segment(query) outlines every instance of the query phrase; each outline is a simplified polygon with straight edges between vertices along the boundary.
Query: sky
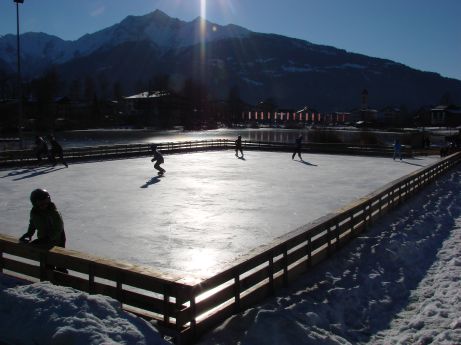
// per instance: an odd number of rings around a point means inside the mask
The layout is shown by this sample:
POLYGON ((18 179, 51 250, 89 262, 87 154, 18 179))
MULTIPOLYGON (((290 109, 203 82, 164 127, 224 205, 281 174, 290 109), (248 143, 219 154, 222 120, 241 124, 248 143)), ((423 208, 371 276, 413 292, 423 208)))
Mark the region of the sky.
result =
MULTIPOLYGON (((256 32, 274 33, 306 40, 316 44, 322 44, 374 57, 389 59, 419 70, 435 72, 444 76, 461 80, 461 26, 458 21, 461 16, 461 1, 457 0, 395 0, 381 1, 359 0, 283 0, 113 0, 87 0, 73 1, 51 0, 25 0, 20 7, 20 32, 44 32, 68 40, 75 40, 87 33, 92 33, 117 23, 129 15, 143 15, 159 9, 171 16, 188 22, 200 16, 220 25, 236 24, 256 32)), ((16 6, 12 0, 0 0, 0 35, 16 32, 16 6)))
MULTIPOLYGON (((372 227, 291 284, 259 304, 231 317, 200 339, 199 345, 259 344, 264 345, 295 344, 335 345, 460 344, 461 340, 461 233, 461 170, 454 168, 428 185, 419 193, 374 223, 372 227)), ((70 288, 54 286, 46 282, 26 284, 0 274, 0 343, 29 345, 52 344, 97 345, 101 344, 140 345, 167 345, 152 325, 121 310, 119 302, 100 295, 90 295, 70 288)), ((72 170, 90 171, 96 167, 100 172, 87 189, 105 193, 104 181, 111 180, 105 172, 113 167, 109 160, 77 164, 71 164, 69 168, 30 177, 17 185, 13 179, 23 176, 22 169, 3 170, 2 174, 10 177, 0 179, 0 192, 12 193, 9 188, 20 188, 28 195, 30 184, 44 182, 46 175, 53 176, 53 185, 62 187, 68 184, 68 172, 72 170)), ((332 156, 341 159, 329 160, 327 155, 307 155, 303 157, 318 165, 304 165, 307 174, 315 170, 336 167, 327 173, 339 177, 343 168, 341 162, 350 157, 332 156)), ((234 159, 236 172, 242 170, 241 165, 253 160, 264 169, 266 162, 259 156, 270 153, 248 152, 248 161, 237 160, 230 149, 220 153, 234 159)), ((74 193, 52 194, 62 212, 77 200, 74 193)), ((174 159, 197 156, 196 164, 201 164, 204 153, 166 156, 165 167, 174 159)), ((162 181, 139 191, 155 194, 169 180, 167 175, 162 181)), ((406 173, 408 164, 386 160, 397 172, 406 173)), ((221 173, 218 165, 200 165, 211 176, 221 173)), ((375 179, 385 181, 388 177, 388 169, 376 169, 375 179)), ((292 193, 291 198, 305 203, 305 193, 292 193)), ((298 161, 291 161, 288 153, 279 153, 281 158, 286 157, 291 166, 301 166, 298 161)), ((323 195, 315 195, 316 202, 337 189, 336 184, 323 195)), ((280 175, 277 169, 266 169, 267 178, 280 175)), ((359 157, 380 165, 383 158, 359 157)), ((206 241, 213 242, 213 237, 201 237, 206 248, 206 241)), ((421 162, 422 156, 406 162, 421 162)), ((118 160, 120 166, 133 160, 118 160)), ((261 196, 249 195, 248 202, 261 196)), ((17 228, 24 224, 18 217, 17 228)), ((68 212, 63 212, 65 221, 69 216, 68 212)), ((120 238, 113 233, 113 240, 120 238)))

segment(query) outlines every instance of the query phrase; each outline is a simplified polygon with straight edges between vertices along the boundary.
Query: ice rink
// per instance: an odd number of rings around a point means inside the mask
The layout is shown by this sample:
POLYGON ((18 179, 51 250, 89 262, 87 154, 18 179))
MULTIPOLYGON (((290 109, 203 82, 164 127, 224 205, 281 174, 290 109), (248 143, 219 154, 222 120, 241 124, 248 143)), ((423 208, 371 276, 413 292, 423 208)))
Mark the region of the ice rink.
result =
POLYGON ((68 169, 62 166, 0 170, 0 233, 20 237, 27 229, 30 207, 29 194, 35 187, 48 189, 64 220, 67 238, 67 248, 99 256, 153 267, 160 271, 200 277, 207 277, 232 264, 234 260, 249 253, 253 249, 271 242, 276 238, 312 221, 357 199, 402 176, 426 166, 438 160, 437 156, 421 157, 400 161, 389 158, 311 154, 303 154, 304 161, 292 160, 291 153, 247 151, 244 159, 237 159, 232 150, 165 155, 166 176, 158 178, 149 157, 70 164, 68 169))

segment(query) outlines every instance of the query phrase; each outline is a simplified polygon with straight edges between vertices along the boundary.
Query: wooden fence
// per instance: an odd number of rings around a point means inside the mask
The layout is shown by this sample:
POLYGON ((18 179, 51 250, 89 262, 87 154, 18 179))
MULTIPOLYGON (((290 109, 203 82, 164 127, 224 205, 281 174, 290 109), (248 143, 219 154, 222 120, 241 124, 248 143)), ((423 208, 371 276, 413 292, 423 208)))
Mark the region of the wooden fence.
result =
POLYGON ((389 183, 380 189, 333 213, 329 214, 278 239, 271 244, 249 254, 230 267, 208 279, 198 280, 161 273, 149 268, 109 260, 57 247, 47 251, 21 244, 14 238, 0 235, 0 271, 18 276, 30 281, 45 280, 91 293, 98 293, 112 297, 120 301, 125 309, 147 318, 156 320, 160 329, 174 336, 177 343, 190 343, 228 317, 260 301, 273 293, 278 287, 287 285, 290 281, 335 251, 363 231, 379 216, 401 203, 424 186, 461 161, 461 153, 458 152, 422 169, 389 183), (52 270, 51 266, 65 267, 70 271, 66 274, 52 270))
MULTIPOLYGON (((66 148, 64 151, 64 157, 68 162, 77 161, 81 161, 124 158, 131 157, 147 156, 151 154, 150 144, 127 144, 123 145, 114 145, 87 147, 66 148)), ((340 143, 303 143, 303 152, 318 153, 343 154, 350 154, 392 156, 393 149, 389 146, 348 144, 340 143)), ((226 139, 213 139, 211 140, 205 140, 157 143, 158 147, 162 152, 167 154, 172 153, 202 151, 205 150, 211 150, 230 149, 234 148, 234 141, 226 139)), ((11 150, 0 152, 0 167, 9 167, 33 165, 38 163, 37 159, 33 150, 11 150)), ((256 141, 243 141, 243 150, 266 150, 289 151, 293 150, 293 143, 256 141)), ((407 157, 412 156, 412 148, 408 146, 402 150, 403 155, 407 157)))

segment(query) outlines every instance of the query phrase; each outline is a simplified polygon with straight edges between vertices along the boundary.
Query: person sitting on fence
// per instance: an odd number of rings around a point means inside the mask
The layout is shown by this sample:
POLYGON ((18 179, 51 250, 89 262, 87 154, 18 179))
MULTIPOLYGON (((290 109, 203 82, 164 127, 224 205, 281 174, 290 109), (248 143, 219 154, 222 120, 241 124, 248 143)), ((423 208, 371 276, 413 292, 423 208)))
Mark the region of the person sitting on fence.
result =
POLYGON ((35 154, 39 164, 41 163, 43 155, 44 157, 48 156, 48 149, 46 141, 42 138, 44 137, 36 136, 35 141, 36 146, 35 149, 35 154))
POLYGON ((151 162, 157 161, 156 162, 154 165, 154 168, 159 171, 157 175, 161 176, 167 171, 159 165, 164 163, 164 159, 162 154, 157 150, 157 145, 153 145, 155 144, 151 145, 151 149, 153 152, 153 157, 151 160, 151 162))
POLYGON ((54 166, 56 166, 57 162, 56 160, 56 156, 58 156, 61 162, 64 166, 68 167, 68 165, 64 159, 63 155, 63 151, 62 147, 56 140, 53 135, 47 135, 48 143, 49 143, 51 147, 51 149, 49 153, 49 159, 53 165, 54 166))
POLYGON ((46 249, 50 249, 54 246, 65 247, 66 239, 63 220, 55 204, 51 201, 50 194, 44 189, 36 189, 30 194, 30 199, 33 206, 30 212, 29 226, 27 232, 18 239, 24 243, 28 243, 46 249), (35 240, 31 241, 31 240, 37 230, 37 237, 35 240))
POLYGON ((402 160, 401 147, 400 141, 397 137, 394 142, 394 150, 393 159, 396 160, 394 159, 398 156, 400 160, 402 160))
POLYGON ((242 136, 241 138, 240 134, 235 142, 235 156, 238 157, 239 157, 238 152, 242 153, 241 154, 241 158, 243 158, 244 154, 243 155, 242 140, 242 136))
POLYGON ((296 153, 301 161, 303 160, 301 154, 302 149, 302 145, 303 135, 299 135, 297 139, 295 141, 295 149, 292 155, 292 160, 293 158, 294 160, 296 153))

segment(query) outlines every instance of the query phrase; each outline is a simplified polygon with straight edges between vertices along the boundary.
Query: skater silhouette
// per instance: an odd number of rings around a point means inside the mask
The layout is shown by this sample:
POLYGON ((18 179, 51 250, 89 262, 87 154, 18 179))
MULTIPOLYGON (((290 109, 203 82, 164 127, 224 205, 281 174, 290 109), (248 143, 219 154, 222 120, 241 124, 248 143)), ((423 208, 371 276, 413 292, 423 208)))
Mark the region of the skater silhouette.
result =
POLYGON ((394 142, 394 149, 393 160, 395 160, 397 156, 398 156, 401 161, 402 159, 401 148, 401 144, 399 139, 397 137, 394 142))
POLYGON ((164 159, 162 154, 157 150, 157 145, 153 145, 155 144, 151 145, 151 149, 153 152, 153 158, 151 159, 151 163, 152 162, 156 161, 154 168, 159 171, 157 175, 161 176, 167 171, 160 166, 160 165, 164 163, 164 159))
POLYGON ((292 160, 293 158, 294 160, 296 153, 301 161, 303 160, 301 156, 301 152, 302 146, 303 135, 300 135, 295 141, 295 149, 292 155, 292 160))
POLYGON ((57 163, 56 157, 57 155, 61 162, 65 167, 69 167, 63 156, 63 151, 62 147, 56 140, 53 135, 47 135, 48 143, 49 143, 51 147, 51 149, 49 153, 49 160, 55 167, 57 163))
POLYGON ((244 154, 243 155, 242 142, 242 136, 241 138, 240 134, 235 142, 235 156, 239 158, 243 158, 244 154), (238 152, 242 153, 241 154, 241 157, 239 157, 238 152))

